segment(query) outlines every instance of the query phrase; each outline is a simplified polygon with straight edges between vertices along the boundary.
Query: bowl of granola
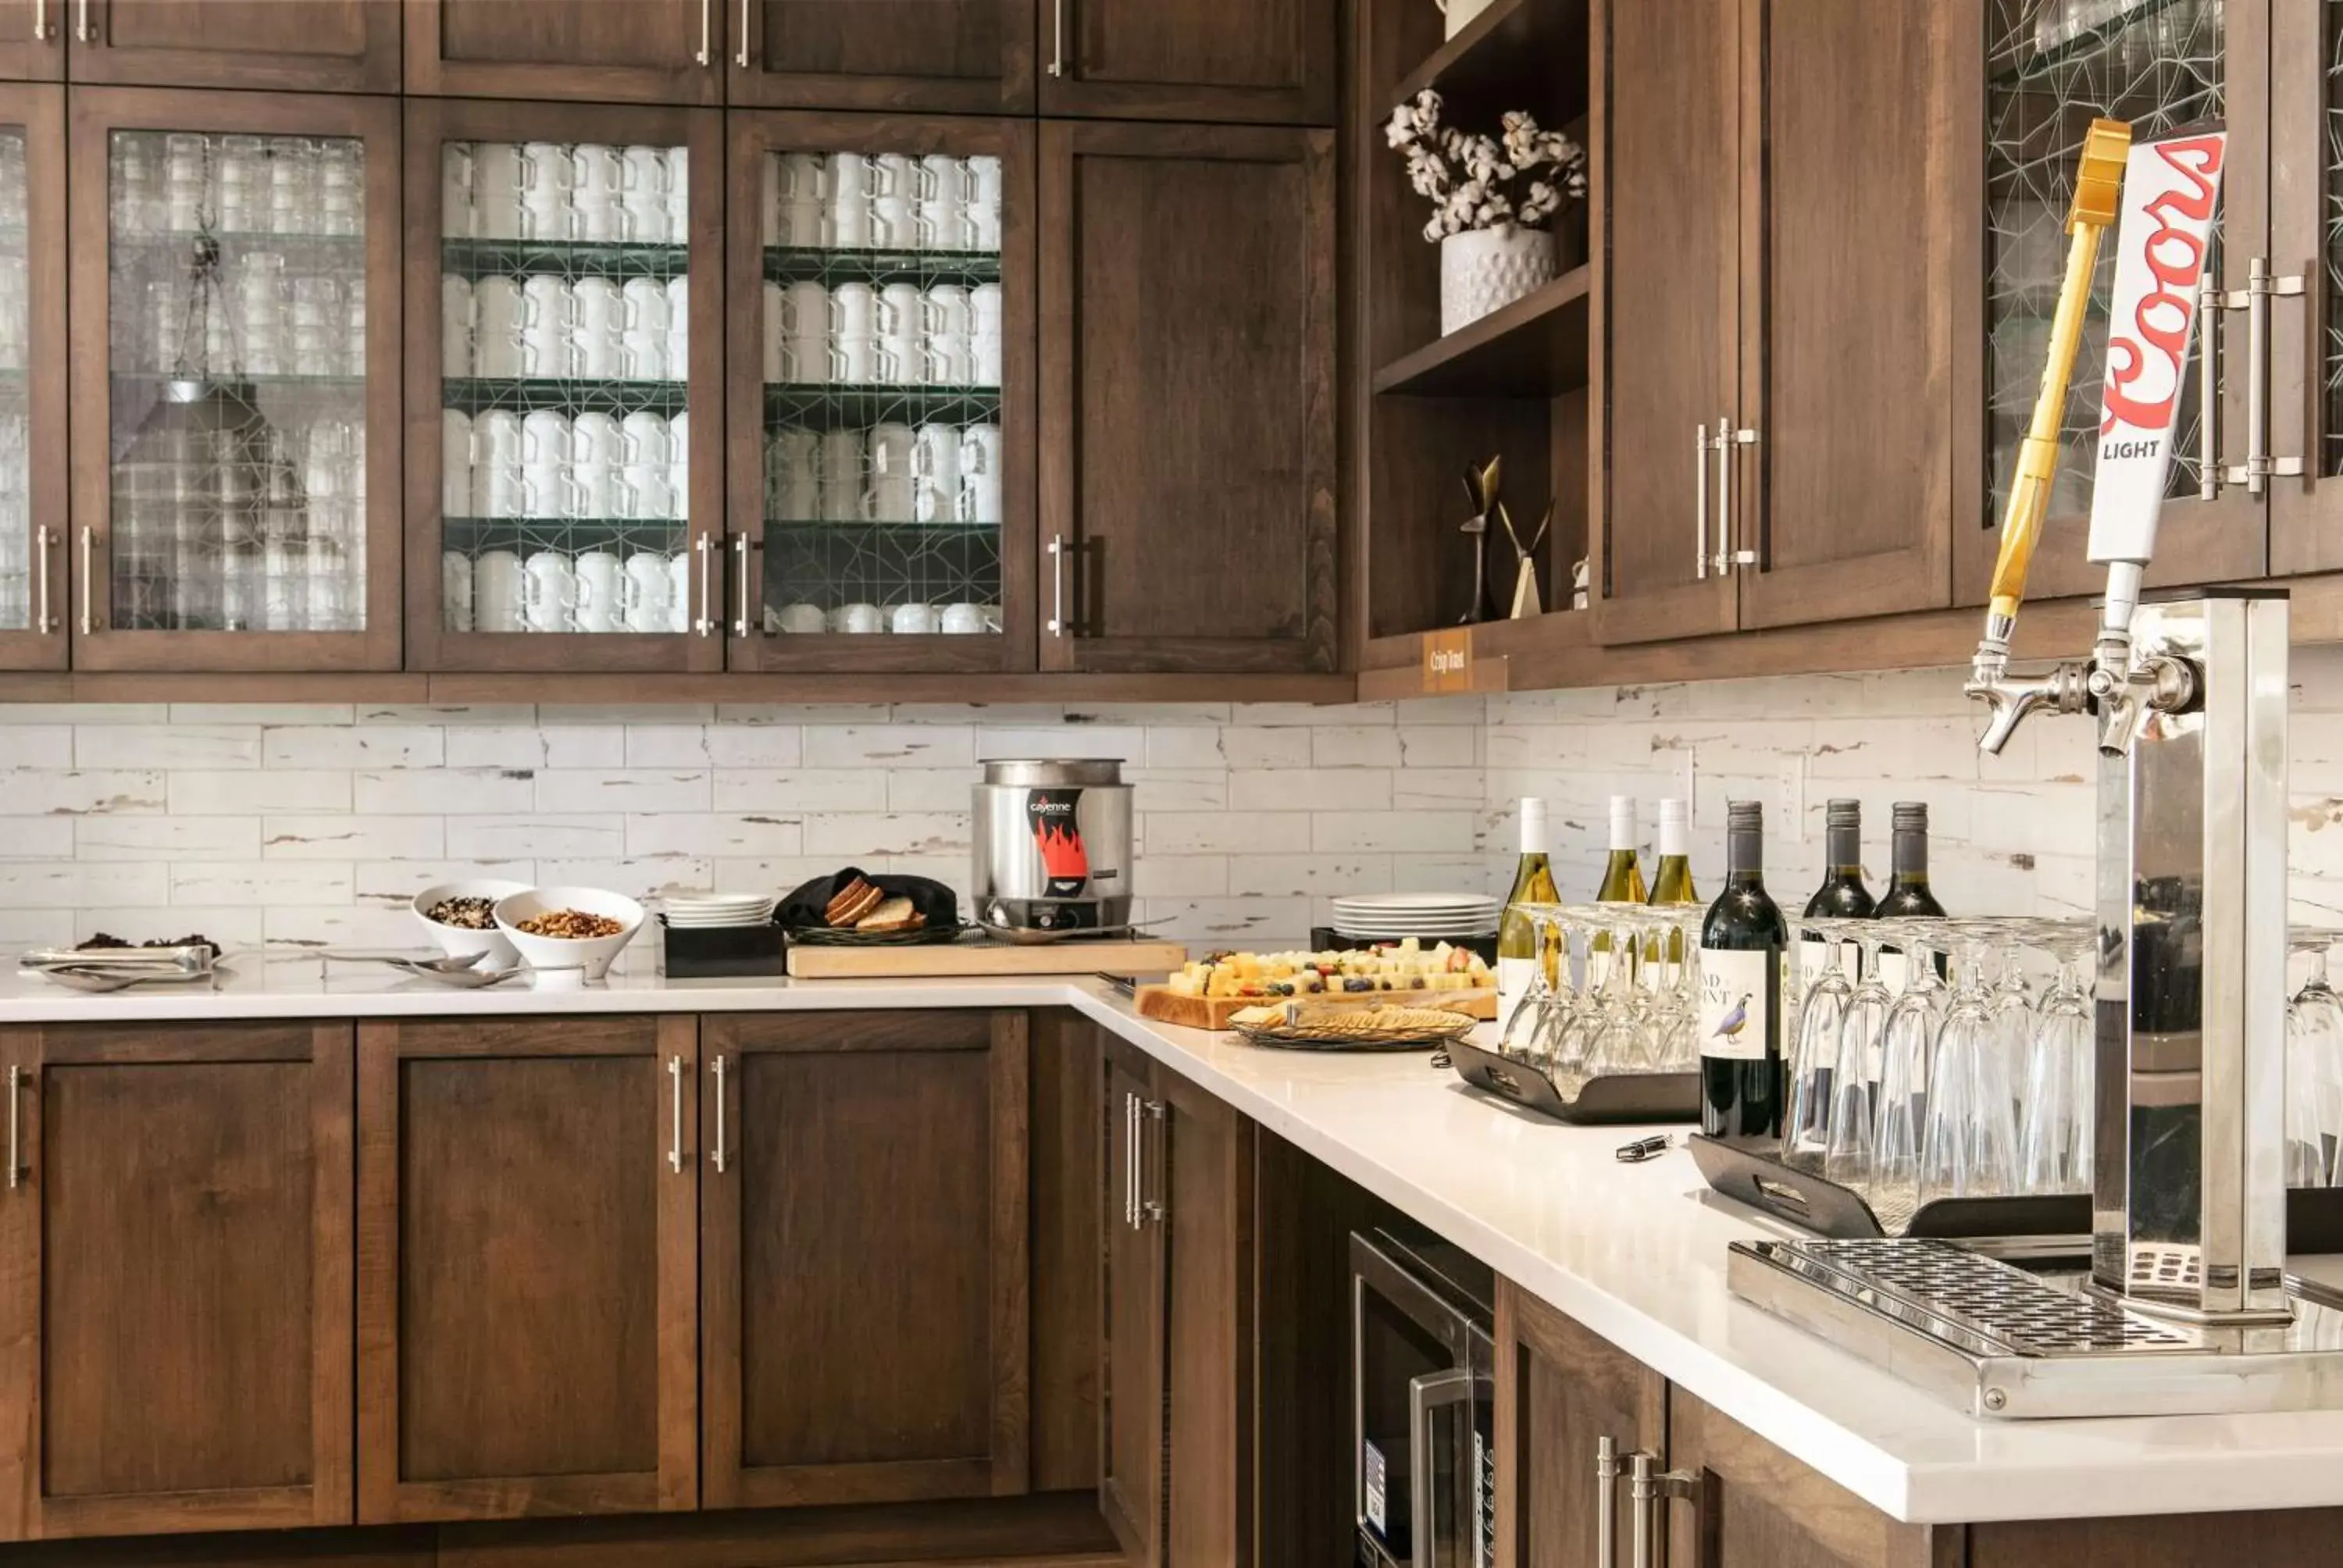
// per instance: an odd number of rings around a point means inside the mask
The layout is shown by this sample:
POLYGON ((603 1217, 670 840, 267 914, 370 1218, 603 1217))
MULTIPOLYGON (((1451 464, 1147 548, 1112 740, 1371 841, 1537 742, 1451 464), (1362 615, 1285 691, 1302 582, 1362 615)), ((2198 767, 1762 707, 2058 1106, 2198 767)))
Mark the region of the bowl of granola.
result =
POLYGON ((609 890, 574 887, 527 889, 499 899, 494 911, 497 929, 511 942, 524 962, 538 970, 581 969, 586 981, 603 980, 612 961, 638 934, 647 918, 642 904, 609 890))
POLYGON ((493 912, 498 900, 529 890, 528 884, 513 880, 478 879, 440 884, 425 890, 412 900, 412 913, 432 940, 449 958, 477 958, 484 969, 509 969, 520 961, 515 947, 497 926, 493 912))

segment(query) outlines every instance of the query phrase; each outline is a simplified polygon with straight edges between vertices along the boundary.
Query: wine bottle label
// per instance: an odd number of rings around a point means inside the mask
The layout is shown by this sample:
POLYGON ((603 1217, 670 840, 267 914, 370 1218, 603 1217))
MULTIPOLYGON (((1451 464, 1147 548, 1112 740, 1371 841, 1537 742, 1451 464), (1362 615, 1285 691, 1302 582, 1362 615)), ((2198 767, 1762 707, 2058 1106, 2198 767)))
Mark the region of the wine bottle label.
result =
POLYGON ((1704 949, 1700 950, 1700 1003, 1698 1012, 1698 1051, 1704 1057, 1747 1060, 1761 1060, 1768 1055, 1768 1042, 1774 1039, 1769 994, 1769 968, 1780 960, 1775 951, 1704 949))
MULTIPOLYGON (((1501 1031, 1511 1027, 1522 1001, 1529 993, 1539 965, 1539 959, 1525 957, 1518 958, 1499 956, 1496 965, 1498 997, 1498 1024, 1501 1031)), ((1525 1032, 1528 1026, 1526 1020, 1522 1027, 1525 1032)), ((1520 1040, 1509 1040, 1515 1044, 1524 1043, 1520 1040)))

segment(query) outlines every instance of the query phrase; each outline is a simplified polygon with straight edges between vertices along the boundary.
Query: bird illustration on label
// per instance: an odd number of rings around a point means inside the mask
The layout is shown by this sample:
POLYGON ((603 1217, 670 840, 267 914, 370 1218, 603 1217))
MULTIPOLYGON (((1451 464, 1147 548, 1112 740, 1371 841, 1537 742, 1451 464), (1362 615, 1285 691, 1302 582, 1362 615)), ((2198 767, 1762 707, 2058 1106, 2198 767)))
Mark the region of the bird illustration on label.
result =
POLYGON ((1746 1024, 1748 1005, 1755 993, 1744 992, 1737 1002, 1719 1021, 1710 1039, 1737 1040, 1746 1024))
POLYGON ((1081 789, 1036 789, 1028 792, 1025 812, 1047 877, 1045 897, 1068 898, 1081 896, 1091 878, 1087 852, 1076 818, 1081 789))

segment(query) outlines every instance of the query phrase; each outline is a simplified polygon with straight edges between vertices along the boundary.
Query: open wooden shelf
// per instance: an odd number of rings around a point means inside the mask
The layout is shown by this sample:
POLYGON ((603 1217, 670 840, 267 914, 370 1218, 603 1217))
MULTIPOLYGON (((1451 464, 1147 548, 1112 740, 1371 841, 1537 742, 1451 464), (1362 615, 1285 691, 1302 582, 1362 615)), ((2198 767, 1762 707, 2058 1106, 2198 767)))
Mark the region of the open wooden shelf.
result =
POLYGON ((1503 109, 1523 108, 1534 112, 1550 129, 1563 125, 1587 108, 1588 0, 1492 0, 1486 8, 1400 81, 1387 95, 1386 108, 1408 102, 1427 86, 1492 121, 1503 109))
POLYGON ((1479 319, 1379 368, 1372 382, 1373 392, 1421 396, 1551 397, 1587 383, 1590 270, 1583 265, 1479 319))

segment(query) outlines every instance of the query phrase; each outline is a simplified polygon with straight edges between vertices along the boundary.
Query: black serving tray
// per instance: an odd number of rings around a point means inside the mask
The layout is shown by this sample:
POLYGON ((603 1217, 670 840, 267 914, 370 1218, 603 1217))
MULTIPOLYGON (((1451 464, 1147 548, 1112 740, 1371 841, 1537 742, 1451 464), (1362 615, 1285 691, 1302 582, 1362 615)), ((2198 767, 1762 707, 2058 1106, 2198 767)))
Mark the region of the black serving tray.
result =
POLYGON ((664 930, 665 976, 669 979, 697 979, 786 977, 788 940, 785 929, 777 923, 756 926, 692 928, 669 926, 663 913, 659 918, 664 930))
MULTIPOLYGON (((1815 1172, 1796 1169, 1780 1160, 1778 1142, 1720 1140, 1695 1133, 1687 1141, 1695 1163, 1713 1190, 1828 1239, 1871 1239, 1889 1234, 1861 1194, 1815 1172)), ((1901 1235, 1953 1240, 2048 1237, 2076 1238, 2086 1246, 2092 1228, 2091 1198, 2087 1194, 1939 1200, 1921 1206, 1901 1235)), ((2298 1254, 2343 1252, 2343 1188, 2289 1189, 2288 1195, 2288 1251, 2298 1254)))
POLYGON ((1499 1098, 1563 1121, 1583 1124, 1613 1124, 1696 1120, 1698 1115, 1698 1074, 1691 1072, 1614 1075, 1589 1080, 1574 1100, 1565 1099, 1549 1076, 1536 1067, 1460 1040, 1445 1046, 1452 1065, 1466 1083, 1499 1098))

